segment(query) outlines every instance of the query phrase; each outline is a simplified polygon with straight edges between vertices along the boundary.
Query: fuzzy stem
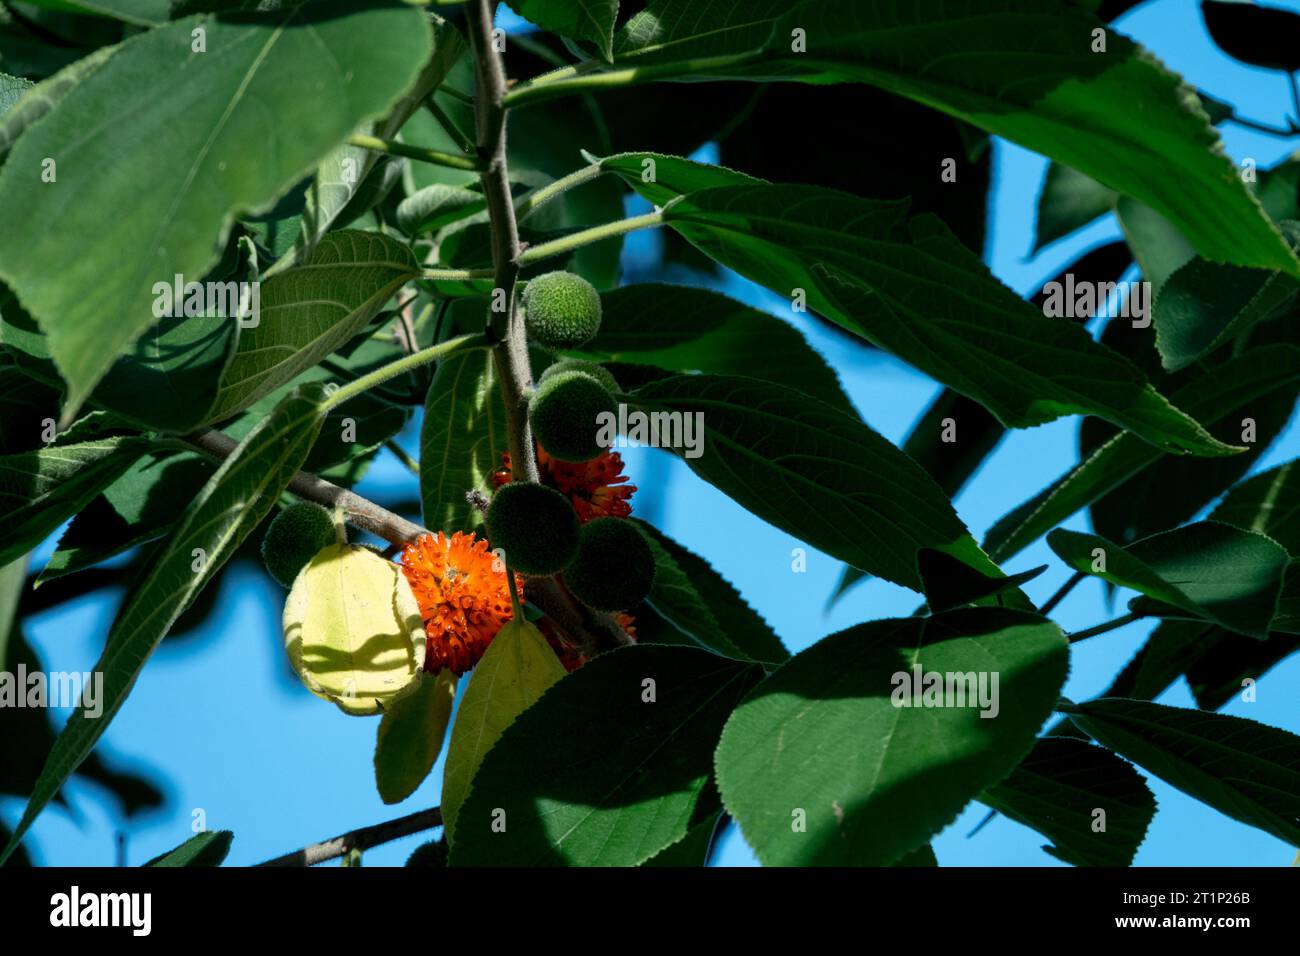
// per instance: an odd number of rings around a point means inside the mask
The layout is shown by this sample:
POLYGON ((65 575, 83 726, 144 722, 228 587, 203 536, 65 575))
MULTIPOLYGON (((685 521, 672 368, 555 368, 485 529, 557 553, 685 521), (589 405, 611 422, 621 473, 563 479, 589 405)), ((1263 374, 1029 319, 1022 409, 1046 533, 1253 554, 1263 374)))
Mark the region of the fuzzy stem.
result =
POLYGON ((479 269, 425 269, 420 273, 419 278, 430 281, 467 281, 477 279, 492 279, 495 274, 493 270, 479 269))
POLYGON ((475 171, 481 169, 481 163, 474 158, 444 152, 362 134, 356 134, 349 138, 349 145, 369 150, 408 158, 432 164, 460 170, 475 171))
POLYGON ((669 79, 756 62, 762 54, 754 51, 738 54, 705 57, 660 64, 593 71, 585 71, 579 67, 569 67, 543 74, 514 87, 505 97, 505 106, 512 108, 574 93, 630 86, 642 82, 669 79))
POLYGON ((459 351, 485 347, 489 344, 487 337, 481 333, 461 336, 429 347, 387 364, 350 382, 334 391, 323 404, 323 408, 327 411, 394 377, 459 351))
POLYGON ((527 194, 515 206, 516 219, 522 219, 539 207, 569 190, 594 179, 601 175, 603 171, 602 163, 595 163, 581 168, 527 194))
POLYGON ((663 223, 663 213, 661 209, 646 214, 596 226, 547 242, 541 243, 526 250, 519 258, 520 266, 527 266, 553 256, 564 254, 587 245, 609 238, 626 234, 639 229, 657 226, 663 223))
POLYGON ((488 326, 498 340, 492 353, 505 409, 507 440, 515 480, 538 482, 539 474, 527 412, 532 383, 524 325, 515 303, 515 289, 520 267, 520 245, 509 179, 506 144, 506 81, 503 63, 493 44, 493 26, 496 3, 491 0, 472 0, 466 12, 466 25, 476 70, 475 110, 479 157, 483 164, 480 179, 487 205, 494 267, 495 296, 500 298, 504 317, 494 322, 490 312, 488 326))

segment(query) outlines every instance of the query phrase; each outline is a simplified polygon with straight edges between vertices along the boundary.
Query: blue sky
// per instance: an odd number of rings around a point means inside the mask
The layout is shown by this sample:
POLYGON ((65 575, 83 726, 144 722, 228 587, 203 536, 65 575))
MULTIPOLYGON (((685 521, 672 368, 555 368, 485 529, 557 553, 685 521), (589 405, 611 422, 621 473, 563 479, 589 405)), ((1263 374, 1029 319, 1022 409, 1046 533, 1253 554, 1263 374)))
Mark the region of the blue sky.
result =
MULTIPOLYGON (((200 811, 208 828, 235 831, 230 863, 249 864, 362 825, 438 803, 442 766, 402 806, 386 807, 375 793, 371 761, 377 720, 350 718, 309 694, 286 669, 277 622, 285 593, 263 574, 243 569, 226 580, 218 609, 201 634, 162 646, 149 663, 127 703, 107 731, 102 748, 115 762, 166 782, 166 806, 128 824, 128 863, 137 864, 187 838, 200 811)), ((654 450, 624 452, 638 491, 635 511, 713 562, 769 621, 793 652, 860 621, 910 614, 918 601, 914 593, 875 579, 861 584, 826 614, 825 603, 840 573, 839 562, 810 550, 806 574, 791 572, 791 551, 802 543, 760 522, 669 457, 654 450)), ((1159 0, 1135 11, 1117 24, 1202 88, 1255 119, 1282 123, 1290 99, 1284 77, 1227 60, 1213 47, 1190 0, 1159 0)), ((997 142, 987 261, 995 274, 1019 293, 1029 294, 1087 248, 1120 235, 1112 218, 1031 257, 1034 208, 1047 163, 1020 147, 997 142)), ((899 444, 937 390, 934 384, 888 357, 861 349, 789 311, 788 302, 733 276, 724 291, 794 322, 840 372, 846 389, 868 423, 899 444)), ((1139 865, 1286 865, 1295 854, 1279 840, 1224 817, 1152 779, 1160 811, 1137 858, 1139 865)), ((1011 434, 956 501, 960 515, 979 539, 995 519, 1055 478, 1076 459, 1077 418, 1011 434)), ((69 789, 73 811, 46 810, 27 843, 36 861, 51 865, 112 865, 120 821, 94 785, 75 783, 69 789)), ((49 670, 87 670, 97 658, 120 596, 93 596, 27 620, 26 630, 49 670)), ((1002 817, 967 839, 985 810, 974 805, 934 841, 942 865, 1062 865, 1041 850, 1042 836, 1002 817)), ((1101 692, 1152 627, 1143 624, 1078 645, 1065 695, 1078 699, 1101 692)), ((1256 703, 1231 702, 1224 711, 1300 733, 1300 658, 1292 658, 1261 682, 1256 703)), ((1067 630, 1089 626, 1112 617, 1096 581, 1087 581, 1062 604, 1055 617, 1067 630)), ((1297 145, 1228 125, 1223 132, 1228 154, 1269 166, 1297 145)), ((410 495, 413 479, 391 456, 383 455, 358 490, 383 502, 410 495)), ((1052 569, 1027 587, 1032 597, 1045 598, 1067 577, 1058 560, 1040 543, 1007 563, 1009 573, 1048 563, 1052 569)), ((1267 469, 1300 453, 1300 430, 1294 423, 1257 466, 1267 469)), ((720 864, 752 865, 753 856, 733 827, 720 845, 720 864)), ((410 838, 367 853, 366 864, 399 864, 422 838, 410 838)), ((634 261, 654 252, 654 234, 631 236, 626 254, 634 261)), ((0 815, 12 827, 21 813, 22 800, 0 797, 0 815)), ((1161 701, 1177 706, 1195 706, 1185 685, 1179 683, 1161 701)), ((402 445, 415 449, 419 423, 402 435, 402 445)), ((33 561, 38 568, 53 548, 48 541, 33 561)), ((1068 526, 1087 528, 1082 514, 1068 526)))

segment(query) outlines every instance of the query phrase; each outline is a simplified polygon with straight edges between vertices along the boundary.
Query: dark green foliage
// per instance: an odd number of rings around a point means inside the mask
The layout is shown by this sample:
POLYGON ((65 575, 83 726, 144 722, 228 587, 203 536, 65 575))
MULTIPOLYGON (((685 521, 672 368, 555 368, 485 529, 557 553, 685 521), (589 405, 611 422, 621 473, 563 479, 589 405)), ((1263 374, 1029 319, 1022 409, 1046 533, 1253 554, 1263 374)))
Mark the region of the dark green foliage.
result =
MULTIPOLYGON (((0 703, 0 794, 26 800, 23 817, 0 824, 0 864, 46 860, 42 809, 81 802, 69 780, 98 782, 129 816, 160 805, 163 791, 106 761, 96 747, 163 639, 211 634, 236 578, 259 557, 284 587, 350 523, 370 551, 339 588, 384 613, 366 623, 323 600, 283 616, 286 651, 397 675, 375 742, 374 779, 384 803, 406 801, 443 765, 442 831, 412 839, 408 865, 704 865, 730 825, 765 864, 930 867, 950 861, 952 823, 976 801, 1041 836, 1044 854, 1077 866, 1132 864, 1157 809, 1144 772, 1291 846, 1300 839, 1300 736, 1213 710, 1285 703, 1300 641, 1300 480, 1291 428, 1300 382, 1300 154, 1264 169, 1237 152, 1233 126, 1293 139, 1300 117, 1283 77, 1247 109, 1229 71, 1180 77, 1139 45, 1145 18, 1108 25, 1143 0, 520 0, 412 5, 389 0, 29 0, 0 4, 0 222, 0 310, 0 672, 39 669, 28 620, 81 598, 121 607, 96 640, 103 712, 75 706, 58 734, 47 710, 0 703), (1031 428, 1074 415, 1079 463, 1005 516, 977 544, 963 493, 1051 450, 1031 428), (789 655, 777 627, 815 616, 824 594, 800 586, 836 561, 849 584, 873 576, 910 591, 911 616, 883 621, 874 601, 852 625, 789 655), (1044 182, 1001 180, 1036 221, 1030 272, 994 272, 984 259, 995 141, 1045 157, 1044 182), (1076 704, 1061 696, 1080 639, 1090 651, 1125 626, 1148 634, 1105 693, 1076 704), (909 366, 911 434, 882 433, 873 364, 909 366), (417 657, 456 640, 467 657, 416 685, 417 657), (377 501, 358 482, 374 460, 411 474, 377 501), (890 148, 864 154, 845 117, 891 130, 890 148), (499 50, 490 19, 507 8, 530 23, 499 50), (611 415, 627 440, 669 453, 629 453, 618 476, 611 415), (1200 711, 1153 702, 1185 681, 1200 711), (547 452, 535 482, 512 482, 535 449, 547 452), (1029 547, 1048 557, 1048 575, 1015 557, 1029 547), (506 626, 512 573, 529 575, 506 626), (423 405, 418 450, 404 428, 423 405), (389 604, 402 626, 389 647, 389 604), (1112 216, 1121 232, 1093 242, 1112 216)), ((1242 64, 1291 73, 1300 63, 1300 15, 1275 5, 1198 0, 1179 23, 1242 64)), ((427 812, 348 822, 360 851, 439 818, 427 812)), ((148 865, 220 864, 232 834, 199 833, 148 865)), ((343 774, 365 773, 343 739, 322 741, 343 774)))
POLYGON ((563 495, 551 488, 531 483, 513 482, 501 488, 493 497, 486 515, 488 536, 492 546, 503 551, 508 566, 524 574, 547 575, 560 571, 572 561, 578 549, 578 519, 573 507, 563 495))
POLYGON ((649 546, 636 526, 623 519, 607 517, 596 519, 584 525, 581 531, 577 556, 565 572, 564 579, 570 591, 588 606, 605 611, 617 611, 633 607, 649 595, 655 578, 655 560, 649 546))
POLYGON ((565 271, 556 271, 543 274, 530 280, 524 290, 522 297, 526 329, 530 340, 547 348, 560 349, 580 347, 594 337, 599 330, 601 317, 600 296, 590 282, 580 276, 565 271))
POLYGON ((298 502, 280 512, 270 524, 262 541, 261 552, 267 570, 276 581, 286 588, 291 587, 299 572, 321 549, 336 542, 338 534, 332 515, 320 505, 308 502, 298 502))
POLYGON ((599 455, 603 449, 599 440, 602 423, 600 415, 617 415, 617 405, 612 395, 598 379, 582 371, 566 371, 549 377, 540 383, 530 402, 529 416, 536 439, 549 454, 564 461, 586 461, 599 455))

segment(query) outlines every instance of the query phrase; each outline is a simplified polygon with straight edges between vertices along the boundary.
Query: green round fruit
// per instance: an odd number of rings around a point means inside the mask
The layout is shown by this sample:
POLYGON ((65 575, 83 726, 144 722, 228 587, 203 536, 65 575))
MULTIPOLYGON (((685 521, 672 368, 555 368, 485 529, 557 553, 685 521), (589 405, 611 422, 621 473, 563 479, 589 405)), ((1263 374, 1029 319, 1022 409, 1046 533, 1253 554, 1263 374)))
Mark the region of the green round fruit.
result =
POLYGON ((571 593, 585 604, 597 610, 613 612, 632 608, 649 595, 654 581, 655 565, 653 554, 643 535, 635 525, 627 519, 602 517, 588 523, 581 528, 577 555, 564 573, 564 580, 571 593))
POLYGON ((507 565, 516 571, 532 575, 548 575, 561 571, 573 558, 578 548, 578 517, 569 500, 557 490, 539 484, 511 481, 495 493, 486 513, 488 537, 492 547, 503 551, 507 565))
POLYGON ((550 376, 541 382, 530 401, 529 416, 535 437, 548 454, 563 461, 580 462, 595 458, 605 449, 599 440, 602 429, 601 413, 617 417, 617 406, 612 394, 592 376, 580 371, 566 371, 550 376))
POLYGON ((410 854, 405 865, 409 867, 446 867, 449 851, 445 840, 427 842, 418 847, 410 854))
POLYGON ((609 392, 614 393, 620 391, 620 386, 612 373, 602 366, 596 363, 580 359, 574 359, 570 358, 559 361, 548 367, 543 373, 539 381, 544 382, 555 375, 567 372, 578 372, 592 377, 602 384, 609 392))
POLYGON ((562 271, 555 271, 538 276, 527 283, 522 295, 526 332, 531 341, 551 349, 577 348, 594 337, 599 329, 601 318, 601 300, 598 292, 588 281, 577 275, 562 271))
POLYGON ((339 542, 339 533, 331 513, 319 505, 308 502, 300 502, 280 511, 270 524, 262 541, 261 550, 264 563, 271 576, 284 587, 290 588, 301 569, 324 548, 339 542))

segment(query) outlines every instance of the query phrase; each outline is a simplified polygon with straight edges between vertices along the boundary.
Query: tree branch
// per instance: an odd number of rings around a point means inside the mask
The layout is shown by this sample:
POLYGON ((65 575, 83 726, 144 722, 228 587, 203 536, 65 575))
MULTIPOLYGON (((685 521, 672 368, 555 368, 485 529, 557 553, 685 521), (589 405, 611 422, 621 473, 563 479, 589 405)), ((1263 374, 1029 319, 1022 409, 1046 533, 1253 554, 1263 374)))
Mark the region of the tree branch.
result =
POLYGON ((467 29, 476 69, 475 109, 479 160, 484 164, 480 177, 489 217, 494 269, 495 295, 501 297, 505 320, 493 321, 495 317, 490 311, 488 325, 498 340, 492 351, 505 407, 508 446, 516 480, 537 482, 539 477, 527 411, 532 382, 524 326, 515 304, 515 288, 519 270, 520 243, 509 181, 506 144, 505 75, 501 58, 493 46, 493 26, 495 7, 493 0, 472 0, 466 12, 467 29))
MULTIPOLYGON (((423 534, 429 534, 429 530, 350 491, 309 473, 299 471, 288 484, 287 490, 300 498, 331 508, 340 508, 348 522, 359 529, 372 533, 399 548, 423 534)), ((525 590, 526 599, 579 641, 588 655, 629 643, 630 639, 611 615, 587 609, 568 595, 553 578, 529 578, 525 590)), ((235 440, 215 429, 206 429, 186 437, 185 443, 220 460, 229 456, 238 444, 235 440)), ((93 574, 95 568, 78 576, 93 574)))
POLYGON ((263 862, 258 866, 311 866, 332 859, 341 857, 353 850, 361 851, 442 825, 443 821, 440 808, 435 807, 392 820, 348 832, 323 842, 311 845, 276 858, 263 862))
MULTIPOLYGON (((288 490, 299 497, 332 508, 340 508, 348 521, 356 527, 374 534, 396 545, 402 545, 427 532, 423 527, 379 506, 352 492, 307 472, 298 472, 288 484, 288 490)), ((237 446, 237 442, 216 429, 206 429, 187 437, 188 442, 202 451, 221 459, 228 457, 237 446)))

